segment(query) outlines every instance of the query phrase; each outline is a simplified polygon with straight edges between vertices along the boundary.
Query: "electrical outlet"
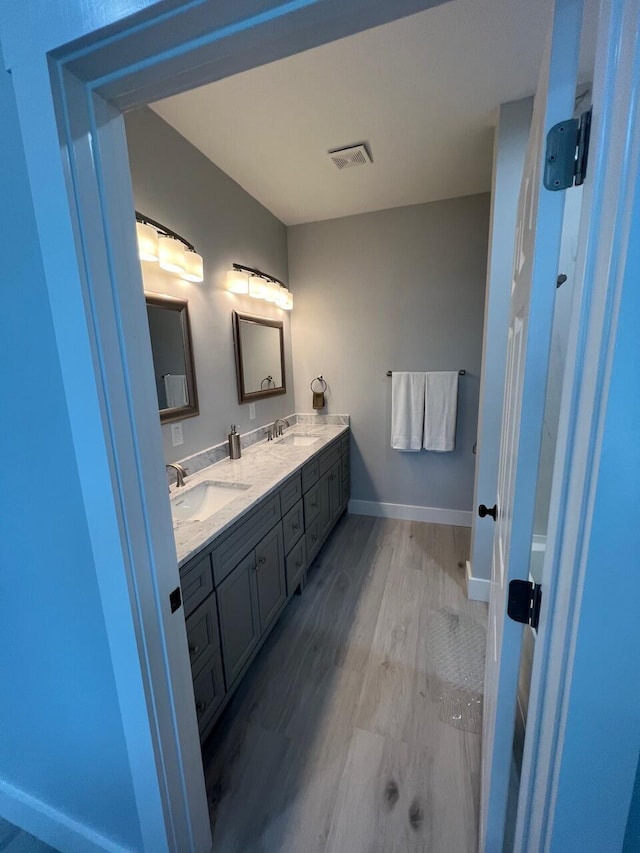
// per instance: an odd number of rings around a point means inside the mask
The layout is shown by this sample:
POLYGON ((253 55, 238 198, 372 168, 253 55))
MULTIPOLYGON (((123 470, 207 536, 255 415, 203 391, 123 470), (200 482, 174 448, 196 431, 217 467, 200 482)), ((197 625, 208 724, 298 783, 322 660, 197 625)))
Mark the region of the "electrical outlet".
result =
POLYGON ((184 444, 183 429, 182 422, 177 423, 171 424, 171 430, 172 444, 174 447, 184 444))
POLYGON ((251 420, 255 420, 256 416, 256 414, 255 403, 250 403, 249 406, 249 419, 251 420))

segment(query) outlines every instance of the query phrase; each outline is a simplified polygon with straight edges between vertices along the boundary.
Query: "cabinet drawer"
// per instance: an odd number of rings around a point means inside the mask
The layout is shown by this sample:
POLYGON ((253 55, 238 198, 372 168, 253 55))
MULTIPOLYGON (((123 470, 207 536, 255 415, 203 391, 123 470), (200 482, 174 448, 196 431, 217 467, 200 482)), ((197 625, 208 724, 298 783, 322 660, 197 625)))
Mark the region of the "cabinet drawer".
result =
POLYGON ((213 590, 213 581, 210 556, 208 555, 188 564, 180 570, 180 574, 182 594, 185 618, 189 616, 213 590))
POLYGON ((318 459, 316 458, 302 466, 302 489, 304 493, 319 480, 319 468, 318 459))
POLYGON ((220 646, 220 641, 216 595, 215 590, 207 599, 186 621, 187 636, 192 670, 195 674, 213 651, 220 646))
POLYGON ((320 487, 317 481, 312 488, 304 495, 304 510, 305 528, 308 528, 311 523, 318 515, 320 505, 319 494, 320 487))
POLYGON ((213 576, 216 585, 220 584, 233 568, 248 554, 270 529, 276 525, 280 519, 280 500, 279 495, 275 494, 261 503, 248 517, 235 525, 224 539, 212 552, 213 576))
POLYGON ((327 472, 340 458, 340 442, 336 442, 323 451, 319 456, 318 462, 319 466, 319 475, 321 476, 327 472))
POLYGON ((282 517, 302 498, 302 487, 300 474, 297 474, 286 482, 280 491, 280 497, 281 513, 282 517))
POLYGON ((345 434, 340 440, 341 453, 344 455, 349 453, 350 443, 350 433, 345 434))
POLYGON ((291 596, 299 584, 306 568, 306 555, 305 538, 303 537, 298 542, 286 558, 286 570, 287 592, 288 597, 291 596))
POLYGON ((305 536, 307 566, 310 566, 320 547, 320 520, 318 516, 307 528, 305 536))
POLYGON ((304 533, 303 508, 303 501, 299 500, 295 506, 283 517, 283 529, 284 553, 287 554, 304 533))
POLYGON ((225 695, 221 653, 219 647, 194 680, 193 685, 199 732, 202 739, 208 733, 207 728, 220 705, 225 695))

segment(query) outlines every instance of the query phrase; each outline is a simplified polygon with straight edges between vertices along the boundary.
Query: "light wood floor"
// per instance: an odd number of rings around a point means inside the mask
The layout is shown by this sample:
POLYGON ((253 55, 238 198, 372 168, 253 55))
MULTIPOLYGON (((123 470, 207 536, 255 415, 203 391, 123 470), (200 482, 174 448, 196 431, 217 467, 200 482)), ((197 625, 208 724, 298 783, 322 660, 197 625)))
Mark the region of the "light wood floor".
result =
POLYGON ((460 620, 480 633, 469 635, 483 642, 487 606, 466 600, 463 565, 469 554, 469 529, 346 515, 309 572, 309 583, 302 597, 295 596, 248 673, 205 747, 205 770, 216 853, 448 853, 476 853, 479 786, 480 734, 464 726, 464 714, 451 713, 452 704, 443 703, 442 661, 437 660, 432 628, 446 618, 452 638, 440 635, 438 653, 464 672, 467 661, 454 659, 460 648, 454 642, 460 620))

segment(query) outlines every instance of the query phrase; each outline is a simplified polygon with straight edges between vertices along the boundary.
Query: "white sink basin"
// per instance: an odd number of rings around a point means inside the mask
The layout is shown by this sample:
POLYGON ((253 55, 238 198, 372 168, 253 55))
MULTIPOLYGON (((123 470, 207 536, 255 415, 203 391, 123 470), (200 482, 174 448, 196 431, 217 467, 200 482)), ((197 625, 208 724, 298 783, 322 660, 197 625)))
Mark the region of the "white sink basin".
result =
POLYGON ((286 434, 282 439, 277 439, 275 443, 289 445, 291 446, 304 447, 311 445, 319 441, 320 437, 298 434, 286 434))
POLYGON ((243 491, 251 487, 247 484, 215 482, 216 481, 204 481, 195 486, 178 490, 171 496, 171 510, 174 521, 180 521, 189 520, 202 522, 235 499, 243 491))

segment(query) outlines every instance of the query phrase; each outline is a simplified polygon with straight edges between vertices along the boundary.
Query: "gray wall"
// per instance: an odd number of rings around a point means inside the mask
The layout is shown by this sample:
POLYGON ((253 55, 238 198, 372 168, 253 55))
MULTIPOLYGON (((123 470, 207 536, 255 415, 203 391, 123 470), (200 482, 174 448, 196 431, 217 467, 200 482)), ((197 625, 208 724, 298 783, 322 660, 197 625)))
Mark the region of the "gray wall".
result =
POLYGON ((288 229, 290 282, 295 301, 291 327, 296 364, 295 389, 297 411, 311 411, 310 380, 322 373, 329 384, 327 412, 351 413, 353 434, 352 499, 464 510, 471 510, 475 457, 472 450, 476 435, 490 195, 484 194, 296 226, 288 229), (385 376, 386 370, 449 370, 464 368, 468 374, 460 379, 456 450, 450 453, 401 453, 390 448, 391 380, 385 376))
POLYGON ((125 120, 132 181, 136 208, 182 235, 193 244, 204 259, 205 281, 199 284, 186 283, 161 270, 157 264, 143 263, 144 289, 188 299, 194 354, 200 415, 183 421, 184 445, 172 448, 169 424, 162 427, 166 462, 179 459, 223 441, 233 422, 244 432, 294 411, 293 392, 256 403, 256 419, 250 422, 248 405, 238 405, 231 317, 233 310, 284 319, 286 380, 289 390, 293 387, 289 314, 265 302, 225 291, 226 271, 236 262, 261 269, 287 282, 287 234, 283 224, 152 111, 146 108, 127 115, 125 120))

